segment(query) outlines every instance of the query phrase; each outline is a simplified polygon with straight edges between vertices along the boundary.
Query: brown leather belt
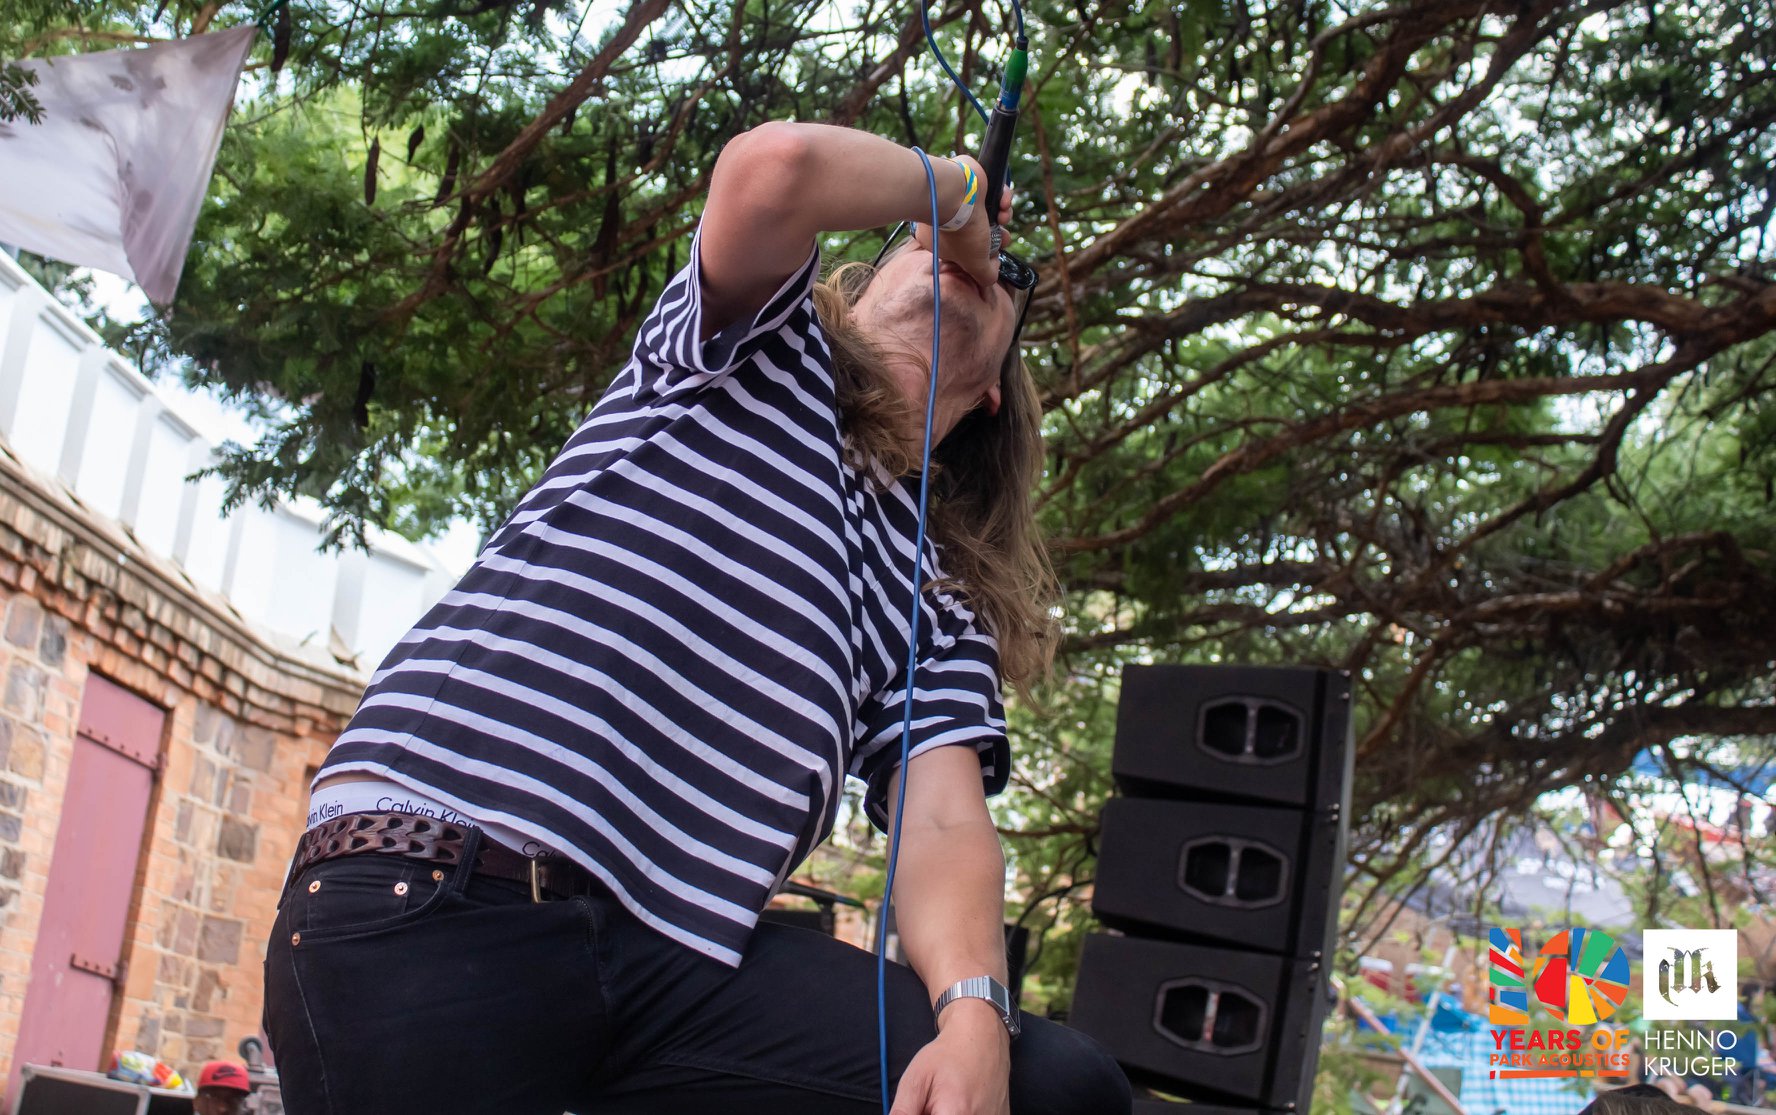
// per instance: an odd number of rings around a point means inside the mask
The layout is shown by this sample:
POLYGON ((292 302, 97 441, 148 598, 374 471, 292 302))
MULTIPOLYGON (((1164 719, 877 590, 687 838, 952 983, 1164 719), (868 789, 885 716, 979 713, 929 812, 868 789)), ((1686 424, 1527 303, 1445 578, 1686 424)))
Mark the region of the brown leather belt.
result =
MULTIPOLYGON (((469 829, 463 826, 403 813, 352 813, 330 820, 311 828, 300 838, 286 883, 286 890, 308 867, 333 859, 364 854, 379 854, 449 865, 461 863, 469 829)), ((472 869, 478 875, 528 884, 533 900, 540 901, 546 896, 571 897, 601 889, 591 873, 563 858, 531 858, 481 835, 472 869)))

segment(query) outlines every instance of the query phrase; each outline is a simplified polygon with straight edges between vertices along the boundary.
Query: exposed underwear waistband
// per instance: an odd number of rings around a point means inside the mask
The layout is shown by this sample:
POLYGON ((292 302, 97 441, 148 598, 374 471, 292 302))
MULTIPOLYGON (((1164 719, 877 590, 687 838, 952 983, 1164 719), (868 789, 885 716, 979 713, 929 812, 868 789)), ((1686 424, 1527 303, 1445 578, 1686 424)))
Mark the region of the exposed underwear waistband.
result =
POLYGON ((485 822, 446 805, 427 795, 413 791, 387 779, 335 782, 315 790, 311 797, 306 827, 310 829, 348 813, 400 813, 431 818, 449 823, 473 826, 481 830, 487 838, 529 857, 548 857, 555 854, 553 849, 501 824, 485 822))

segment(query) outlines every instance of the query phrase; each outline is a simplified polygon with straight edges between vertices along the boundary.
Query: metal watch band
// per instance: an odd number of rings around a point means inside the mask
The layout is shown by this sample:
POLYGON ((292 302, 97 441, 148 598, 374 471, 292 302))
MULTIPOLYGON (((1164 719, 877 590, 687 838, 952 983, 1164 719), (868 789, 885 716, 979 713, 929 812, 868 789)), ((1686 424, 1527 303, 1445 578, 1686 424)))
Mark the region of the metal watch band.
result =
POLYGON ((979 998, 987 1001, 997 1010, 1010 1036, 1014 1039, 1019 1036, 1021 1028, 1018 1011, 1013 1005, 1009 990, 1000 982, 989 976, 963 978, 949 987, 940 995, 934 1007, 934 1020, 951 1003, 960 998, 979 998))

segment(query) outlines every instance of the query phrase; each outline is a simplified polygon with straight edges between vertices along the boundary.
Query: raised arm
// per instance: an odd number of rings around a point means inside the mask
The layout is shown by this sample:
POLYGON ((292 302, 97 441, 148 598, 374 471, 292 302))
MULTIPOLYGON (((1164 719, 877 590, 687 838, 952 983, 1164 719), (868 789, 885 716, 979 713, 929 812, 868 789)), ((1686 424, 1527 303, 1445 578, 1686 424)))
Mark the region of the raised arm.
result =
MULTIPOLYGON (((930 221, 930 196, 925 172, 917 152, 857 130, 810 123, 770 122, 745 132, 728 144, 716 162, 700 231, 704 308, 702 341, 757 312, 790 275, 806 261, 817 233, 875 228, 903 220, 930 221)), ((988 251, 986 207, 978 205, 968 227, 940 236, 938 255, 954 261, 985 286, 996 280, 997 262, 988 251)), ((947 220, 961 207, 966 177, 953 161, 933 156, 940 220, 947 220)), ((963 155, 980 175, 979 164, 963 155)))

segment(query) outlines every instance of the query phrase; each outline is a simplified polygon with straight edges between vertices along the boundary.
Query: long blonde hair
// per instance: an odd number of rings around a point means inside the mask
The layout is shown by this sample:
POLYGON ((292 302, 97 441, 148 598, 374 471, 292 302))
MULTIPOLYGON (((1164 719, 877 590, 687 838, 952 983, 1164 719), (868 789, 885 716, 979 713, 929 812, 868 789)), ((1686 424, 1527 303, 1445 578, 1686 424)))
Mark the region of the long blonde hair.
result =
MULTIPOLYGON (((1033 687, 1050 675, 1060 627, 1051 610, 1059 596, 1055 577, 1034 512, 1033 494, 1044 464, 1040 401, 1033 379, 1014 347, 1000 368, 1001 404, 996 416, 978 408, 966 415, 932 453, 929 531, 943 554, 949 589, 964 597, 999 643, 999 671, 1026 702, 1034 704, 1033 687)), ((872 459, 897 478, 915 472, 921 462, 898 433, 918 425, 923 418, 884 372, 882 352, 852 324, 850 309, 876 272, 869 263, 843 263, 814 288, 815 306, 830 348, 847 455, 854 466, 867 473, 872 459)))

